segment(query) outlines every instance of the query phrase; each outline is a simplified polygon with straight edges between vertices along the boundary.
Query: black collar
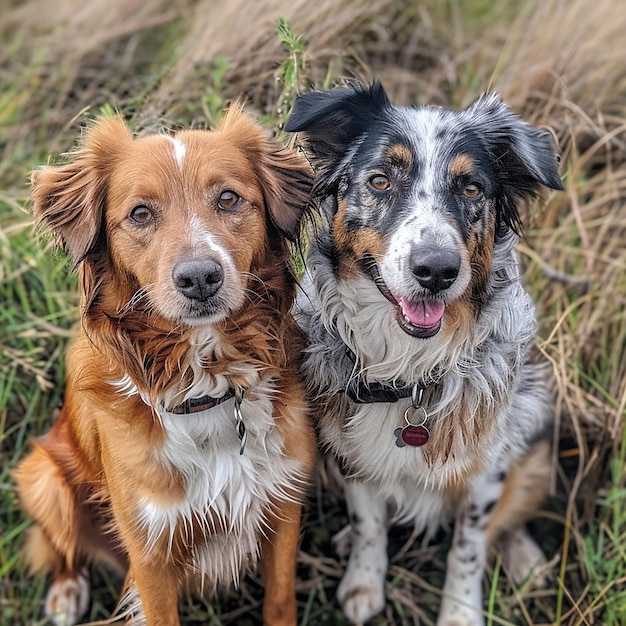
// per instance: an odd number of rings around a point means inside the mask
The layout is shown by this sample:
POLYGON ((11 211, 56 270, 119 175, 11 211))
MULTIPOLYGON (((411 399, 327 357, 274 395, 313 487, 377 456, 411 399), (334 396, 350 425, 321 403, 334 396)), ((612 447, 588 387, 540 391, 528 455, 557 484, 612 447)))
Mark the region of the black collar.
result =
MULTIPOLYGON (((411 397, 413 386, 402 382, 397 385, 389 385, 375 381, 369 383, 360 378, 352 379, 343 391, 356 403, 362 404, 375 403, 389 403, 396 402, 402 398, 411 397)), ((425 386, 419 385, 418 388, 425 389, 425 386)))
MULTIPOLYGON (((347 385, 342 391, 354 402, 359 404, 380 403, 392 403, 404 398, 411 397, 414 387, 418 390, 425 390, 432 384, 436 384, 436 380, 428 382, 423 381, 415 383, 407 383, 403 381, 398 381, 392 384, 384 383, 376 381, 366 382, 362 377, 351 377, 347 385)), ((346 346, 346 353, 353 364, 356 364, 356 356, 351 349, 346 346)))
POLYGON ((166 410, 167 412, 179 415, 183 415, 195 413, 207 410, 212 408, 235 396, 235 389, 229 389, 225 394, 225 395, 219 398, 215 398, 208 395, 196 398, 191 398, 186 400, 182 403, 166 410))

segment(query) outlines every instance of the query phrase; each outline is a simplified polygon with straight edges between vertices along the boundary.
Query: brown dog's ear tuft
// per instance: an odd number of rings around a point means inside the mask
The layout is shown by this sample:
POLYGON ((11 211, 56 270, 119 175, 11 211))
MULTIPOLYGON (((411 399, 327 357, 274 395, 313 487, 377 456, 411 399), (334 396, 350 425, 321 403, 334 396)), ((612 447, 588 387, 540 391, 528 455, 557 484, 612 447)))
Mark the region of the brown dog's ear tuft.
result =
POLYGON ((311 167, 306 159, 293 148, 281 148, 276 142, 268 142, 264 157, 260 165, 260 171, 265 199, 270 218, 275 227, 291 242, 298 242, 303 218, 310 206, 310 198, 313 182, 313 173, 311 167))
POLYGON ((76 150, 67 154, 68 162, 60 165, 47 165, 31 174, 31 197, 33 213, 36 224, 47 226, 71 257, 75 267, 90 253, 97 241, 102 227, 108 180, 112 163, 116 156, 132 138, 132 134, 120 116, 99 119, 87 128, 76 150))
POLYGON ((313 182, 313 170, 304 155, 292 148, 285 148, 278 141, 268 138, 264 130, 252 116, 244 112, 242 102, 238 101, 231 105, 215 130, 224 132, 249 158, 259 178, 270 220, 277 230, 290 241, 298 242, 302 220, 308 209, 313 182))

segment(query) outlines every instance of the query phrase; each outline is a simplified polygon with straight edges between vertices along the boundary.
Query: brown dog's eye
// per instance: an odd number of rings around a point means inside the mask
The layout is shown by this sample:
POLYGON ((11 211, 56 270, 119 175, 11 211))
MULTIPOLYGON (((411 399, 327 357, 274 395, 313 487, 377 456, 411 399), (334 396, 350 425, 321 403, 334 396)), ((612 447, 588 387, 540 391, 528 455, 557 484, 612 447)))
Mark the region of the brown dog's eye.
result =
POLYGON ((389 179, 385 176, 380 174, 372 176, 369 180, 370 185, 377 191, 384 191, 390 188, 390 183, 389 179))
POLYGON ((130 213, 129 217, 131 221, 138 225, 147 225, 153 221, 153 215, 149 208, 143 205, 135 206, 130 213))
POLYGON ((463 195, 470 199, 475 198, 481 194, 481 190, 480 186, 474 183, 470 183, 464 187, 463 191, 463 195))
POLYGON ((241 198, 238 194, 230 190, 225 190, 227 191, 222 192, 219 198, 219 207, 224 210, 232 210, 236 209, 240 202, 241 198))

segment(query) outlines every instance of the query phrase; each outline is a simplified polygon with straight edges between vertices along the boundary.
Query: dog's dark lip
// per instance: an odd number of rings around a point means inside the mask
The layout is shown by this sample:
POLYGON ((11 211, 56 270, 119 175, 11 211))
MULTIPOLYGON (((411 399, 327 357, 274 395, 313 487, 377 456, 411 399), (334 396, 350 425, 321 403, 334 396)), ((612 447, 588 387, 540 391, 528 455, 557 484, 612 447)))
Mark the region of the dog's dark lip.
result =
POLYGON ((417 325, 412 323, 405 314, 402 305, 387 286, 380 273, 378 266, 372 257, 368 256, 364 264, 368 273, 381 293, 394 307, 396 311, 396 320, 400 328, 409 335, 418 338, 429 338, 435 336, 440 331, 442 323, 441 319, 431 325, 417 325))
POLYGON ((180 322, 193 326, 216 323, 221 321, 230 313, 224 307, 216 303, 205 303, 200 304, 196 303, 190 303, 185 307, 185 311, 178 316, 180 322))
POLYGON ((389 289, 381 276, 378 266, 372 257, 368 256, 364 262, 364 266, 367 272, 383 296, 398 309, 401 310, 400 304, 389 289))

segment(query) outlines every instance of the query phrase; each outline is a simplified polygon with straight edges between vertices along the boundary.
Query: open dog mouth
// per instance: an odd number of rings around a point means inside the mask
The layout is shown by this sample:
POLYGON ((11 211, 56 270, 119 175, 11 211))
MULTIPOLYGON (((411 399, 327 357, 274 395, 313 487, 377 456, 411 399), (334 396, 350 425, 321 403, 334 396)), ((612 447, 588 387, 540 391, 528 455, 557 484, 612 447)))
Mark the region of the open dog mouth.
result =
POLYGON ((425 338, 433 336, 438 333, 441 327, 442 318, 445 310, 445 305, 442 301, 425 299, 412 302, 408 301, 404 298, 400 298, 397 307, 396 319, 402 330, 413 336, 418 337, 425 338))
POLYGON ((367 271, 378 288, 388 301, 393 304, 396 310, 396 321, 402 330, 413 337, 422 338, 428 338, 434 336, 440 331, 446 304, 442 300, 427 299, 409 300, 403 297, 396 298, 383 280, 378 267, 373 259, 368 259, 366 265, 367 271))

